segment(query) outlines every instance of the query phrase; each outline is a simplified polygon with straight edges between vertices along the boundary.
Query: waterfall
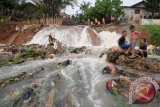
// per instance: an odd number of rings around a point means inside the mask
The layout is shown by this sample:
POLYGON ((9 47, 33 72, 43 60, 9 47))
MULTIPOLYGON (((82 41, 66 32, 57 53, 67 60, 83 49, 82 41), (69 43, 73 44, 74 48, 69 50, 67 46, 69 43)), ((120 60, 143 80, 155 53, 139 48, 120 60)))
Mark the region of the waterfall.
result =
POLYGON ((106 48, 110 48, 114 46, 118 46, 117 42, 120 37, 120 35, 115 32, 103 31, 99 33, 101 41, 101 45, 106 48))
POLYGON ((74 26, 49 26, 51 27, 46 27, 41 30, 35 34, 35 35, 30 42, 29 41, 26 45, 34 44, 45 45, 49 44, 49 35, 50 35, 54 38, 66 45, 69 46, 75 47, 88 46, 104 46, 108 48, 113 46, 117 45, 117 41, 120 36, 115 32, 104 31, 99 33, 98 33, 94 30, 91 28, 87 26, 83 28, 82 27, 74 26))

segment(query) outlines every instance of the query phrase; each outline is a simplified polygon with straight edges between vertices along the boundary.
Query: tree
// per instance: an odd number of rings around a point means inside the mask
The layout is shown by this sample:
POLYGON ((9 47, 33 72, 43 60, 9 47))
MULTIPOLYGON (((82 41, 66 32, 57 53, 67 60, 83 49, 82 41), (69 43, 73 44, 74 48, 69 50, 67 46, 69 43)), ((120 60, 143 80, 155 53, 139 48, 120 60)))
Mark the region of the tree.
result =
POLYGON ((42 8, 43 12, 45 16, 45 21, 47 17, 47 16, 52 17, 53 17, 59 14, 62 9, 66 8, 66 6, 71 5, 72 6, 75 2, 75 0, 33 0, 34 3, 42 8))
POLYGON ((112 18, 110 17, 112 16, 116 18, 117 18, 121 15, 123 14, 122 9, 123 9, 122 5, 122 1, 120 0, 96 0, 95 6, 93 7, 91 7, 84 12, 87 17, 91 19, 92 18, 97 18, 101 19, 102 17, 106 17, 108 19, 112 18))
POLYGON ((150 12, 152 13, 152 19, 154 17, 154 13, 159 13, 160 16, 160 0, 146 0, 144 1, 145 3, 146 9, 150 12))
POLYGON ((112 11, 113 9, 112 15, 117 18, 121 15, 123 14, 122 8, 123 9, 122 5, 122 1, 120 0, 113 0, 113 2, 112 0, 113 4, 112 11))
POLYGON ((39 6, 29 2, 22 2, 18 9, 21 10, 21 11, 23 18, 29 18, 27 19, 32 18, 38 18, 42 16, 43 15, 43 11, 42 10, 39 6))
POLYGON ((90 2, 83 2, 83 3, 79 5, 81 6, 79 6, 82 13, 84 14, 84 12, 88 10, 91 4, 90 2))
POLYGON ((0 0, 0 10, 1 14, 7 16, 7 15, 11 15, 12 11, 15 10, 18 5, 19 0, 0 0))
POLYGON ((32 0, 33 3, 29 2, 30 3, 26 2, 28 0, 0 0, 0 15, 3 16, 10 16, 15 17, 12 19, 22 19, 28 17, 36 17, 43 16, 43 14, 45 15, 45 19, 46 19, 48 15, 48 17, 53 17, 59 14, 62 9, 66 8, 66 6, 71 5, 72 7, 75 2, 76 4, 75 0, 32 0))

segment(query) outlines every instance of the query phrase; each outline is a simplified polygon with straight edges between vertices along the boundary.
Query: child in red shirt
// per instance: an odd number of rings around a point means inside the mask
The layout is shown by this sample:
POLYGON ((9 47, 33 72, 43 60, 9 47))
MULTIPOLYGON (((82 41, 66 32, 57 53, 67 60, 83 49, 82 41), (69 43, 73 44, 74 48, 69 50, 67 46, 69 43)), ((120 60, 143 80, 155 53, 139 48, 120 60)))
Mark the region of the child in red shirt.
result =
POLYGON ((130 40, 130 47, 127 53, 130 51, 131 51, 132 56, 131 54, 130 58, 135 58, 135 50, 136 44, 138 40, 140 34, 141 33, 135 30, 135 26, 133 25, 131 25, 130 28, 131 33, 130 40))

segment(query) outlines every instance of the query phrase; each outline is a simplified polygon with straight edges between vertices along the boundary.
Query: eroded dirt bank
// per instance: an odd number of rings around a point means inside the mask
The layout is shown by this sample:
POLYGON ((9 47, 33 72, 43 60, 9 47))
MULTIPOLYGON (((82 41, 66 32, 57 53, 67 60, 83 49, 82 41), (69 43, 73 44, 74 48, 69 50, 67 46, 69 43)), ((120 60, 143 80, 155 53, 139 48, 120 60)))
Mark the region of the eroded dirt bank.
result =
POLYGON ((35 34, 35 33, 41 29, 41 26, 39 25, 25 25, 13 22, 7 22, 3 23, 0 23, 0 44, 15 45, 20 45, 25 43, 31 39, 35 34))

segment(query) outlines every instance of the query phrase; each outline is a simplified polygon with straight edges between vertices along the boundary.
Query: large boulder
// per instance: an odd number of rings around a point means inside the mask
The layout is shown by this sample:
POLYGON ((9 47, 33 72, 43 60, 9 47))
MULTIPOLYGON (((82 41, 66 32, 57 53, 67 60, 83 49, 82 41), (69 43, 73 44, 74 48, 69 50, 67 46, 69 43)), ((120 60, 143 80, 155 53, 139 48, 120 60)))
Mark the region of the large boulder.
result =
POLYGON ((117 59, 118 61, 119 56, 123 55, 124 53, 124 51, 120 49, 120 48, 115 46, 115 47, 110 48, 106 53, 107 55, 107 61, 114 63, 116 63, 117 59))
POLYGON ((142 58, 137 57, 133 59, 130 59, 127 54, 126 56, 123 51, 116 50, 112 48, 111 50, 110 48, 108 52, 107 50, 107 61, 117 64, 121 66, 131 67, 132 68, 140 71, 149 72, 160 73, 160 61, 159 61, 155 59, 150 58, 146 58, 145 60, 140 59, 142 58))

